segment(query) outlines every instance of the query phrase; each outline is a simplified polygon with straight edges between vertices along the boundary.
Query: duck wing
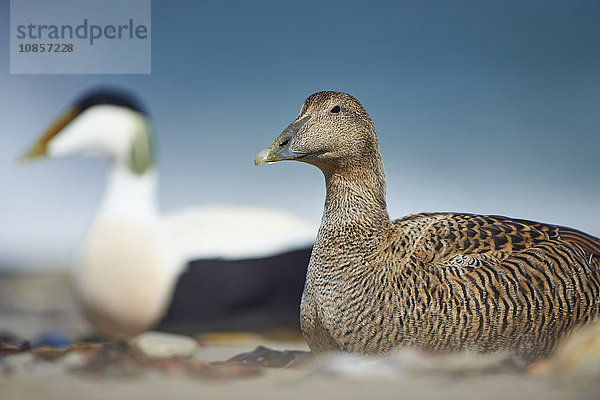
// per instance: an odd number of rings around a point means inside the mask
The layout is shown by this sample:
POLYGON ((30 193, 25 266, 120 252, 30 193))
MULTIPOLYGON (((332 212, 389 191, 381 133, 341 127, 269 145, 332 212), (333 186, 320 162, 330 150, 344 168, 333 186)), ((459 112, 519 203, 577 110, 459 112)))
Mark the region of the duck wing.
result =
POLYGON ((568 273, 577 268, 589 269, 600 274, 600 239, 572 228, 501 216, 489 216, 469 214, 443 213, 425 213, 406 217, 394 222, 401 225, 419 226, 413 234, 412 246, 415 257, 428 267, 443 270, 458 275, 473 271, 480 267, 492 268, 500 265, 505 261, 523 254, 534 253, 541 253, 550 258, 544 261, 531 259, 526 268, 534 270, 549 269, 553 265, 562 269, 559 273, 568 273))
POLYGON ((399 310, 404 322, 404 334, 423 347, 446 349, 461 349, 467 347, 483 351, 508 350, 533 358, 546 356, 552 352, 559 340, 575 328, 600 316, 600 239, 570 228, 498 216, 441 213, 413 215, 393 222, 401 231, 388 251, 404 252, 395 254, 405 261, 395 271, 400 282, 398 292, 406 307, 399 310))
POLYGON ((265 257, 310 246, 314 243, 317 230, 316 226, 294 215, 283 211, 251 207, 231 206, 207 206, 200 208, 191 208, 168 214, 164 219, 165 228, 169 233, 181 258, 186 261, 217 258, 233 260, 265 257))

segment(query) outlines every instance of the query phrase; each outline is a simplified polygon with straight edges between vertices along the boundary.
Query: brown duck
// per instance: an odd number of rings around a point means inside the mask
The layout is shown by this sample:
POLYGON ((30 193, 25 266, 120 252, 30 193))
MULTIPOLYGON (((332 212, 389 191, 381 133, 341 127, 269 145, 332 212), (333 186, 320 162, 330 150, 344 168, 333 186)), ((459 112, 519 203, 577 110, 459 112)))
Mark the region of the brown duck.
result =
POLYGON ((469 349, 481 352, 507 350, 530 359, 547 356, 554 350, 558 341, 576 327, 596 318, 600 312, 600 239, 570 228, 504 217, 449 213, 414 214, 391 222, 386 209, 384 170, 375 129, 371 119, 357 100, 348 94, 330 91, 314 93, 304 103, 298 116, 271 145, 256 156, 255 164, 284 160, 297 160, 317 166, 325 174, 326 198, 321 226, 311 255, 301 306, 301 324, 304 335, 312 351, 345 351, 369 354, 384 353, 403 347, 414 347, 431 350, 456 351, 469 349))

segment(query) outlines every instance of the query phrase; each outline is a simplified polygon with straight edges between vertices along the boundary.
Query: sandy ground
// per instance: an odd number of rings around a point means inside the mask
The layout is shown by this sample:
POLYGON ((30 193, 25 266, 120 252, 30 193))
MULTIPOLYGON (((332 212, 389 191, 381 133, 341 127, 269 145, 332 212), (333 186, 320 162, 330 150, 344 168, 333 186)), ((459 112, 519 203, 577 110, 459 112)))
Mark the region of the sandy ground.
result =
MULTIPOLYGON (((137 377, 91 377, 72 372, 72 366, 65 362, 38 362, 29 354, 22 354, 3 361, 4 372, 0 376, 0 394, 2 399, 219 399, 245 398, 250 399, 305 399, 309 398, 352 399, 372 398, 377 399, 480 399, 600 399, 600 382, 562 377, 537 377, 518 372, 478 372, 474 370, 463 372, 455 370, 424 370, 412 369, 408 360, 394 362, 348 358, 319 360, 301 367, 275 368, 257 368, 249 373, 212 378, 174 373, 147 371, 137 377)), ((224 345, 202 348, 195 357, 206 360, 223 359, 242 350, 247 351, 247 346, 224 345)))
MULTIPOLYGON (((278 341, 260 335, 232 334, 198 336, 198 348, 188 357, 177 362, 189 363, 193 360, 196 369, 182 368, 172 360, 160 360, 160 368, 136 365, 129 369, 109 368, 100 373, 82 373, 82 366, 89 362, 83 352, 73 350, 55 360, 47 360, 34 350, 0 356, 0 399, 235 399, 365 399, 529 399, 600 399, 600 375, 594 368, 598 362, 577 372, 559 373, 548 369, 527 367, 510 357, 498 354, 485 356, 468 354, 445 356, 426 354, 406 350, 389 357, 362 358, 345 355, 329 355, 279 368, 270 368, 246 362, 221 366, 210 366, 209 362, 226 360, 237 354, 251 351, 259 344, 277 350, 308 350, 303 341, 278 341)), ((0 332, 9 332, 21 339, 33 341, 41 332, 60 331, 72 337, 85 331, 85 324, 80 320, 72 304, 64 277, 32 276, 0 276, 0 332)))

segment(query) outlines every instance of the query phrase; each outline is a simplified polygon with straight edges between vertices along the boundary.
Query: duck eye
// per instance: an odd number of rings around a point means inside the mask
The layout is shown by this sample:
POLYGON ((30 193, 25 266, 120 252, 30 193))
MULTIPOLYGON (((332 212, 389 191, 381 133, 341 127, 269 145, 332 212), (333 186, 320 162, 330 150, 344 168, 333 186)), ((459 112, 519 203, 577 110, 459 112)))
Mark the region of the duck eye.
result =
POLYGON ((340 108, 339 106, 335 106, 329 111, 332 113, 339 113, 341 109, 340 108))

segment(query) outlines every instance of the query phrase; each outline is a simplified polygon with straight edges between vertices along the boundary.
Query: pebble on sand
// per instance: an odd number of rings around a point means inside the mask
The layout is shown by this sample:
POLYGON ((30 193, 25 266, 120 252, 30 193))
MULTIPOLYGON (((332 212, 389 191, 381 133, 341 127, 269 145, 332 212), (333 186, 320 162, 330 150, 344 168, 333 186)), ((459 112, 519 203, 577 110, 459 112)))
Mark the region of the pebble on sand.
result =
POLYGON ((194 338, 187 336, 169 333, 152 331, 143 333, 132 339, 132 343, 143 353, 147 356, 153 358, 171 358, 178 357, 185 358, 192 357, 199 347, 198 343, 194 338))

